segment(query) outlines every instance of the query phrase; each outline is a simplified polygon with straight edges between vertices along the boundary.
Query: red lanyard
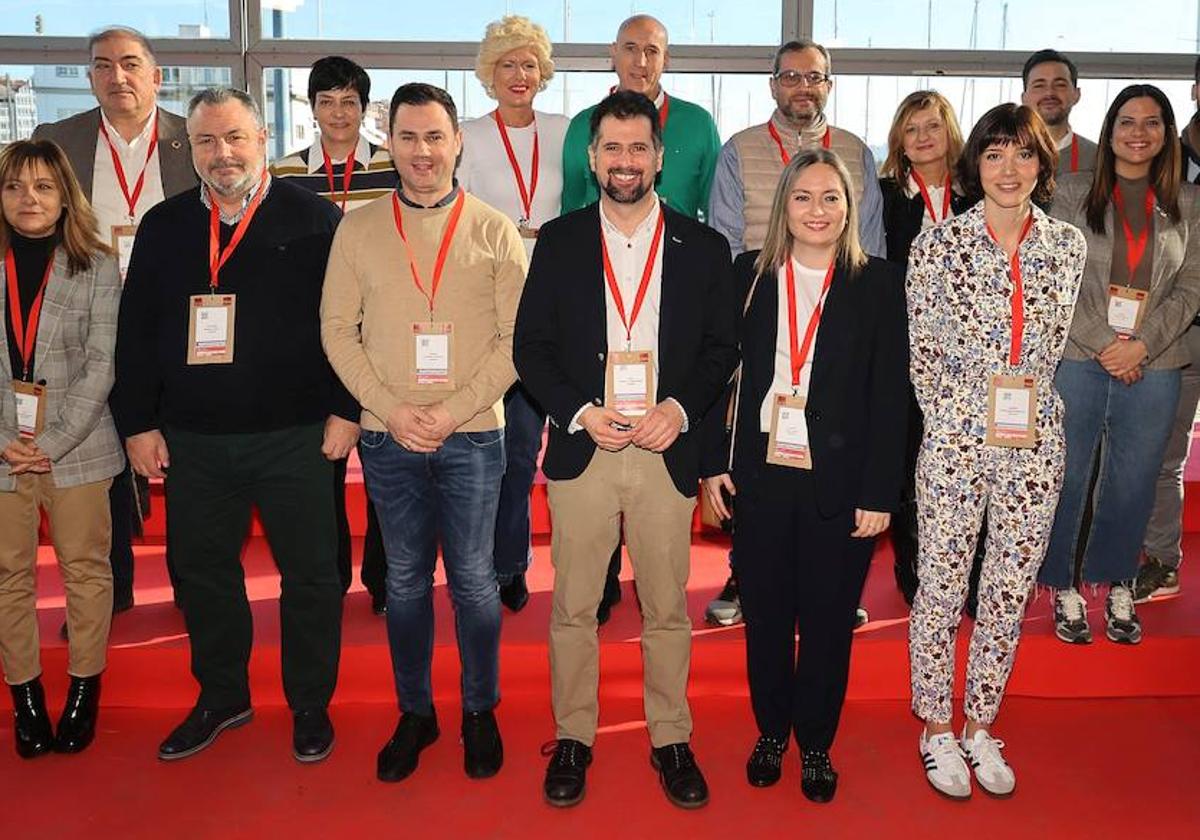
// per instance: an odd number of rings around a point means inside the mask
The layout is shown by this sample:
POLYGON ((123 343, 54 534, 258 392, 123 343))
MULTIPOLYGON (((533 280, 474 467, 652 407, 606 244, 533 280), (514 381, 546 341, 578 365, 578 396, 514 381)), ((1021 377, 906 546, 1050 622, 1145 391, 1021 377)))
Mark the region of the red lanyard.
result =
POLYGON ((27 323, 23 322, 14 252, 10 246, 5 253, 5 266, 7 278, 8 303, 14 341, 19 349, 23 362, 22 380, 29 380, 29 365, 35 348, 37 331, 44 295, 54 266, 54 253, 50 254, 41 284, 31 306, 27 323))
POLYGON ((607 283, 622 323, 625 327, 627 343, 631 341, 631 334, 648 290, 658 251, 663 237, 664 227, 664 213, 660 208, 651 246, 636 295, 632 312, 627 319, 623 299, 612 268, 603 229, 601 231, 601 239, 603 266, 607 283))
MULTIPOLYGON (((784 146, 780 135, 773 122, 769 121, 767 125, 768 131, 778 148, 782 162, 786 167, 790 162, 790 156, 787 152, 784 146)), ((831 145, 831 130, 827 127, 820 143, 824 149, 830 149, 831 145)))
POLYGON ((1136 272, 1143 258, 1147 245, 1153 210, 1156 197, 1152 187, 1147 188, 1144 202, 1145 222, 1144 227, 1135 239, 1133 232, 1126 216, 1124 203, 1119 185, 1115 185, 1113 195, 1114 203, 1120 217, 1126 244, 1126 260, 1128 271, 1128 282, 1132 283, 1136 272))
MULTIPOLYGON (((1010 365, 1019 365, 1023 338, 1024 319, 1023 284, 1019 253, 1020 246, 1032 226, 1033 216, 1031 212, 1021 230, 1016 247, 1010 260, 1010 274, 1013 285, 1013 289, 1010 302, 1012 323, 1012 330, 1010 342, 1010 365)), ((987 232, 999 246, 999 238, 988 223, 987 232)))
POLYGON ((466 194, 460 190, 446 224, 436 258, 430 291, 426 291, 421 281, 413 253, 407 239, 403 225, 403 216, 398 194, 393 192, 393 205, 395 224, 408 256, 410 271, 415 285, 428 302, 431 320, 433 315, 435 298, 439 287, 449 248, 462 213, 466 194))
POLYGON ((941 218, 940 220, 935 213, 933 204, 924 180, 915 168, 910 171, 917 185, 925 205, 934 224, 944 221, 948 216, 950 208, 951 194, 951 179, 948 172, 946 176, 943 191, 941 218))
POLYGON ((1079 140, 1077 135, 1072 134, 1070 158, 1070 172, 1074 173, 1079 171, 1079 140))
POLYGON ((539 164, 539 142, 535 121, 534 126, 534 133, 530 185, 527 191, 524 179, 507 133, 507 129, 497 109, 493 114, 495 121, 512 169, 514 173, 526 222, 531 222, 532 217, 531 208, 538 184, 539 164))
POLYGON ((217 202, 210 189, 210 241, 209 245, 210 277, 210 287, 214 293, 219 285, 219 271, 232 255, 244 236, 247 229, 261 203, 267 183, 267 175, 264 171, 253 197, 244 210, 241 219, 237 224, 230 240, 224 249, 220 249, 220 212, 217 202))
POLYGON ((100 125, 100 131, 109 148, 117 179, 124 198, 126 202, 130 219, 135 218, 135 207, 144 186, 145 176, 149 162, 157 147, 158 135, 157 111, 154 118, 154 125, 148 147, 146 158, 131 195, 129 190, 128 183, 120 157, 101 118, 100 125))
MULTIPOLYGON (((340 207, 344 215, 348 199, 355 160, 355 150, 352 148, 345 162, 344 171, 342 179, 342 195, 340 207)), ((324 162, 324 167, 327 177, 330 199, 336 202, 334 197, 335 185, 332 161, 322 142, 322 150, 324 162)))
POLYGON ((793 261, 789 254, 786 264, 786 276, 790 356, 793 388, 799 388, 801 371, 808 357, 816 331, 822 316, 822 303, 831 286, 835 265, 831 262, 826 272, 820 295, 807 324, 802 343, 798 340, 797 307, 793 261))

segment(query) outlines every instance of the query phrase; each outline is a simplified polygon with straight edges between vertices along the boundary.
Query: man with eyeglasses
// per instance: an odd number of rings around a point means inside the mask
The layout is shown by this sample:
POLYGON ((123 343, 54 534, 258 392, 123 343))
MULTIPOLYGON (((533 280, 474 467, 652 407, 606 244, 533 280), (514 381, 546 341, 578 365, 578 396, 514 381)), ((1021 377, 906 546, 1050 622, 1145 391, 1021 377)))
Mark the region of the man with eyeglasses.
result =
POLYGON ((284 692, 293 714, 293 756, 300 762, 320 761, 332 750, 334 731, 326 710, 337 680, 343 595, 337 568, 333 462, 346 456, 357 437, 358 405, 334 375, 321 346, 319 312, 326 263, 340 214, 331 203, 288 181, 271 179, 266 169, 266 128, 257 103, 243 91, 216 87, 199 92, 189 103, 187 124, 194 166, 202 185, 163 202, 146 214, 135 242, 119 317, 113 402, 131 466, 139 475, 164 479, 178 587, 190 640, 192 672, 201 688, 196 706, 159 747, 160 760, 182 759, 206 749, 224 730, 247 723, 252 716, 248 671, 253 623, 240 559, 253 507, 257 507, 281 580, 279 615, 284 692))
POLYGON ((1027 59, 1022 71, 1023 89, 1021 104, 1034 108, 1046 124, 1059 150, 1058 174, 1094 171, 1097 154, 1096 144, 1074 132, 1069 121, 1070 113, 1081 97, 1078 85, 1078 72, 1074 63, 1065 55, 1053 49, 1045 49, 1034 53, 1027 59))
MULTIPOLYGON (((835 152, 845 164, 851 176, 859 213, 859 235, 862 246, 872 256, 886 256, 881 197, 873 154, 860 138, 827 122, 824 109, 833 84, 830 55, 826 47, 805 39, 784 43, 775 53, 770 89, 777 106, 768 123, 750 127, 734 135, 722 148, 710 196, 709 223, 728 239, 733 255, 762 248, 777 183, 791 156, 804 149, 822 146, 835 152)), ((742 621, 736 573, 732 571, 725 585, 706 608, 706 620, 711 624, 729 626, 742 621)), ((868 620, 865 610, 858 609, 858 624, 868 620)))
MULTIPOLYGON (((138 31, 125 27, 109 27, 89 37, 89 82, 99 107, 35 129, 33 139, 51 139, 63 149, 95 213, 101 238, 117 251, 121 276, 125 276, 136 229, 145 213, 161 201, 195 186, 198 181, 191 162, 184 119, 157 106, 157 97, 163 77, 149 41, 138 31)), ((128 468, 110 486, 110 504, 113 529, 110 557, 114 585, 113 614, 133 608, 134 560, 131 542, 134 529, 140 527, 140 514, 135 508, 136 492, 128 468)), ((148 484, 140 481, 141 502, 148 505, 148 484)))
MULTIPOLYGON (((661 85, 662 74, 669 66, 668 35, 665 26, 651 15, 639 14, 626 19, 620 26, 615 41, 609 46, 612 63, 619 82, 613 90, 627 90, 644 94, 656 107, 664 145, 664 165, 655 187, 658 194, 672 208, 689 217, 705 222, 711 185, 720 147, 720 139, 712 116, 701 106, 667 94, 661 85)), ((577 114, 571 121, 564 141, 562 214, 582 208, 599 200, 600 192, 589 162, 590 122, 593 106, 577 114)))
POLYGON ((850 172, 859 209, 859 234, 863 248, 871 255, 883 257, 886 251, 882 218, 882 197, 879 189, 874 155, 860 138, 827 122, 824 109, 833 85, 829 52, 824 46, 804 39, 783 44, 775 54, 770 90, 777 106, 768 123, 753 126, 734 135, 722 148, 710 196, 709 223, 728 238, 734 255, 762 247, 776 184, 790 157, 802 149, 823 146, 838 154, 850 172))

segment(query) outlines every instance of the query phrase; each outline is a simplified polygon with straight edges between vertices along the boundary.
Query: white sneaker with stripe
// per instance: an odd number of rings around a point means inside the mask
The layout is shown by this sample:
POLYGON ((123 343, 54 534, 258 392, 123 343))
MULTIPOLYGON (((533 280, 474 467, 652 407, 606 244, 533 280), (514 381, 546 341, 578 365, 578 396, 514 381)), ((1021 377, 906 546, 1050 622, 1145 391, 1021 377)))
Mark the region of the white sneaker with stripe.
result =
POLYGON ((959 743, 952 732, 940 733, 928 738, 923 728, 919 740, 919 747, 927 778, 932 787, 941 794, 952 799, 968 799, 971 794, 970 772, 959 743))
POLYGON ((1004 743, 998 739, 992 738, 986 730, 978 730, 969 740, 964 729, 962 740, 962 748, 974 771, 976 780, 985 791, 994 796, 1005 797, 1011 794, 1015 787, 1015 774, 1001 754, 1004 743))

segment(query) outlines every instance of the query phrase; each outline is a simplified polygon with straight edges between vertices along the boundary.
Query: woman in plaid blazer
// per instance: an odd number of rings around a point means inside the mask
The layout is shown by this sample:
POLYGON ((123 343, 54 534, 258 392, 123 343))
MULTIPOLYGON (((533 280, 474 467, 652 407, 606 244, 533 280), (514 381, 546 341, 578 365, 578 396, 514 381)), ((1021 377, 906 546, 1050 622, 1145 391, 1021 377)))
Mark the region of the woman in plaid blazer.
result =
POLYGON ((120 472, 125 460, 106 401, 114 379, 113 359, 120 291, 116 261, 96 233, 95 217, 62 150, 51 141, 21 141, 0 151, 0 249, 3 253, 4 316, 0 328, 0 458, 5 464, 0 473, 0 662, 14 698, 16 752, 27 759, 52 751, 79 752, 93 740, 111 616, 112 580, 108 557, 112 535, 107 492, 113 476, 120 472), (55 736, 42 693, 35 592, 39 510, 46 512, 66 594, 71 687, 55 736))

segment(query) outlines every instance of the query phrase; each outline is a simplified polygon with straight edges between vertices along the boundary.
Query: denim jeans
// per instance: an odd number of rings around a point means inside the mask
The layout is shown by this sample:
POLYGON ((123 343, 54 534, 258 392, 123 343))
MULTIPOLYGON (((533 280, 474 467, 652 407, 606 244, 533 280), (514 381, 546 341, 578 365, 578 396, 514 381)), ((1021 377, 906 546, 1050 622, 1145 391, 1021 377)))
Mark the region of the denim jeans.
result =
POLYGON ((495 567, 498 581, 503 584, 526 572, 531 560, 531 527, 530 498, 546 415, 519 383, 511 388, 505 398, 505 444, 507 463, 501 487, 495 537, 495 567))
POLYGON ((1086 583, 1105 583, 1131 580, 1137 572, 1139 550, 1154 501, 1155 484, 1176 410, 1180 386, 1180 370, 1145 370, 1141 380, 1128 387, 1109 375, 1097 361, 1062 360, 1054 384, 1064 403, 1064 428, 1067 457, 1064 481, 1046 556, 1038 582, 1057 589, 1073 586, 1072 559, 1077 556, 1077 541, 1085 540, 1082 576, 1086 583), (1097 446, 1102 454, 1096 486, 1090 534, 1080 534, 1090 474, 1097 446))
POLYGON ((455 615, 455 626, 462 672, 461 691, 464 712, 488 711, 498 703, 500 604, 493 561, 494 534, 499 491, 505 463, 503 430, 453 433, 436 452, 428 454, 405 451, 387 432, 363 431, 360 441, 365 481, 379 518, 387 561, 387 629, 400 710, 428 715, 433 707, 431 668, 434 639, 432 588, 439 540, 455 615))

